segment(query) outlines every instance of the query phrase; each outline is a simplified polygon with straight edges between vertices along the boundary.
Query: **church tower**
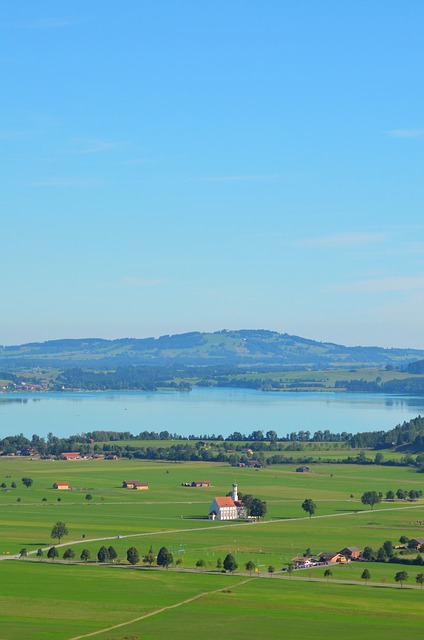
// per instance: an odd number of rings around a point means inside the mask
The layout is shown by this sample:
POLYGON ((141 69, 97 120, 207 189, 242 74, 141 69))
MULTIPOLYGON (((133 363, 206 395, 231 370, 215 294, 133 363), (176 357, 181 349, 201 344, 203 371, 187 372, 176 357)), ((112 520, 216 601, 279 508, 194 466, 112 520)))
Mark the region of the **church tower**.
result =
POLYGON ((232 498, 234 502, 238 501, 238 495, 237 484, 235 481, 232 485, 232 498))

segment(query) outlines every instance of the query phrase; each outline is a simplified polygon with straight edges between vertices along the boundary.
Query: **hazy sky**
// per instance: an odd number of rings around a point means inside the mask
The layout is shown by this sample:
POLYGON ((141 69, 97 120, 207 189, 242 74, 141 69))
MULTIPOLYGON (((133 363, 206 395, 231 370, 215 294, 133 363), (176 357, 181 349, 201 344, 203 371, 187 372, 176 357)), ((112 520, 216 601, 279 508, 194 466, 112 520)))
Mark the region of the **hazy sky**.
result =
POLYGON ((143 337, 197 330, 264 328, 337 343, 424 348, 424 37, 424 3, 420 0, 142 0, 2 0, 0 23, 0 65, 1 75, 0 126, 1 288, 0 343, 11 344, 65 337, 143 337))

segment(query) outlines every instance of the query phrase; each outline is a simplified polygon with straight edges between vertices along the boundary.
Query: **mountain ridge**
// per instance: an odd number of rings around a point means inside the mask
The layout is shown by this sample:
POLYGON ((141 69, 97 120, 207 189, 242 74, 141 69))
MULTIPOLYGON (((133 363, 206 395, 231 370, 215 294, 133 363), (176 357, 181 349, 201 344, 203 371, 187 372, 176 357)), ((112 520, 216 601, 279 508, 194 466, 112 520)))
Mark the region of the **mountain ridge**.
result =
POLYGON ((359 346, 349 347, 332 342, 321 342, 300 336, 263 329, 243 329, 239 330, 222 330, 215 332, 190 332, 179 334, 166 334, 157 338, 120 338, 113 340, 101 338, 81 338, 59 339, 0 347, 0 363, 1 367, 38 366, 97 366, 110 367, 126 365, 159 365, 176 364, 189 366, 216 365, 276 367, 300 367, 305 368, 379 366, 405 366, 414 361, 424 359, 424 350, 405 348, 387 348, 375 346, 359 346))

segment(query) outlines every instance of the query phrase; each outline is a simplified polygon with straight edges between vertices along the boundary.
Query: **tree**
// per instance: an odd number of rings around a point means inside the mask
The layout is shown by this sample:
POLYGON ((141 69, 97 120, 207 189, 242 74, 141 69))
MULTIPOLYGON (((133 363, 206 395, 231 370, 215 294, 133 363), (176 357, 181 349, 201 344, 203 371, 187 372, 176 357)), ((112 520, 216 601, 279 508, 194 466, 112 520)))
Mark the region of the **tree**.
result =
POLYGON ((105 546, 101 546, 97 553, 97 558, 99 563, 105 563, 109 561, 109 555, 108 550, 105 546))
POLYGON ((17 487, 16 482, 13 481, 11 484, 11 488, 14 489, 17 487))
POLYGON ((168 571, 168 567, 173 563, 174 559, 173 560, 173 555, 171 552, 167 551, 163 556, 163 565, 168 571))
POLYGON ((362 495, 361 500, 362 504, 367 505, 368 505, 373 509, 375 504, 379 503, 381 501, 381 497, 379 495, 376 491, 367 491, 362 495))
POLYGON ((255 563, 251 560, 247 562, 245 566, 247 572, 248 570, 251 577, 252 574, 252 571, 254 571, 256 567, 255 563))
POLYGON ((267 506, 266 501, 261 500, 258 498, 254 498, 251 503, 249 509, 249 514, 254 517, 264 517, 266 513, 267 509, 267 506))
POLYGON ((27 550, 26 548, 22 548, 20 551, 20 556, 18 557, 23 558, 27 557, 27 550))
POLYGON ((183 559, 184 558, 180 557, 178 558, 177 558, 176 562, 176 566, 178 567, 182 565, 183 563, 183 559))
POLYGON ((310 519, 315 513, 317 508, 315 502, 311 499, 305 499, 303 503, 302 504, 302 508, 307 514, 308 512, 310 519))
POLYGON ((25 485, 27 489, 33 484, 33 479, 29 477, 23 477, 21 480, 24 485, 25 485))
POLYGON ((407 544, 409 541, 409 537, 408 537, 404 535, 402 535, 399 540, 400 543, 403 544, 407 544))
POLYGON ((218 570, 222 570, 223 564, 222 560, 223 559, 219 558, 217 560, 216 566, 218 570))
POLYGON ((65 523, 61 522, 57 522, 53 527, 51 531, 51 538, 54 539, 58 539, 60 544, 62 538, 67 535, 69 533, 65 523))
POLYGON ((80 559, 86 563, 90 559, 91 555, 90 550, 88 549, 83 549, 80 556, 80 559))
POLYGON ((157 558, 157 562, 158 566, 163 566, 167 569, 169 566, 173 561, 173 554, 169 552, 167 548, 166 547, 162 547, 159 551, 157 558))
POLYGON ((376 558, 377 562, 385 562, 387 559, 388 558, 387 553, 384 547, 385 546, 382 546, 378 549, 376 558))
POLYGON ((276 571, 275 570, 274 566, 270 565, 268 568, 268 572, 271 576, 272 578, 272 574, 276 571))
POLYGON ((332 575, 332 570, 330 569, 326 569, 324 573, 324 577, 326 577, 328 582, 328 580, 333 574, 332 575))
POLYGON ((127 561, 132 565, 136 565, 139 561, 140 558, 138 550, 134 547, 130 547, 127 551, 127 561))
POLYGON ((147 564, 149 565, 149 569, 151 569, 151 565, 155 562, 155 555, 153 552, 152 548, 150 548, 149 552, 144 556, 143 557, 143 563, 147 564))
POLYGON ((290 579, 294 569, 294 563, 290 562, 287 567, 287 571, 289 575, 290 579))
POLYGON ((393 491, 390 490, 386 492, 386 500, 393 501, 395 499, 395 495, 393 491))
POLYGON ((109 559, 113 562, 115 561, 118 556, 118 554, 116 550, 115 550, 113 546, 109 546, 108 549, 108 553, 109 559))
POLYGON ((233 555, 229 553, 224 559, 223 566, 226 571, 234 572, 238 567, 238 564, 235 559, 233 555))
POLYGON ((376 555, 372 548, 368 546, 366 546, 362 554, 363 559, 368 561, 372 561, 376 559, 376 555))
POLYGON ((52 547, 48 549, 47 555, 48 559, 52 559, 54 563, 55 557, 56 559, 59 555, 59 554, 55 546, 52 547))
POLYGON ((37 551, 36 556, 39 557, 43 557, 43 551, 40 547, 37 551))
POLYGON ((415 579, 417 584, 419 584, 421 589, 422 589, 424 582, 424 573, 418 573, 415 579))
POLYGON ((383 542, 383 547, 386 553, 388 558, 390 558, 394 556, 395 554, 393 544, 390 540, 383 542))
POLYGON ((71 548, 67 548, 69 549, 66 549, 63 555, 63 558, 68 560, 69 561, 75 557, 75 553, 73 549, 71 548))
POLYGON ((86 494, 85 499, 88 502, 92 500, 93 496, 90 494, 86 494))
POLYGON ((0 486, 0 488, 5 489, 6 489, 7 486, 5 482, 2 482, 0 486))
POLYGON ((405 571, 400 571, 395 574, 395 582, 399 583, 401 584, 401 588, 403 588, 403 583, 407 581, 408 581, 409 577, 407 572, 405 571))
POLYGON ((200 568, 202 572, 206 564, 206 563, 204 559, 199 559, 196 563, 196 567, 200 568))
POLYGON ((361 579, 365 581, 366 583, 370 580, 371 576, 371 575, 368 569, 366 569, 362 572, 361 577, 361 579))
POLYGON ((266 432, 266 439, 273 443, 274 442, 278 439, 278 435, 276 431, 274 430, 270 430, 266 432))
POLYGON ((415 560, 413 562, 414 565, 423 566, 424 564, 424 560, 421 554, 419 553, 418 553, 415 560))

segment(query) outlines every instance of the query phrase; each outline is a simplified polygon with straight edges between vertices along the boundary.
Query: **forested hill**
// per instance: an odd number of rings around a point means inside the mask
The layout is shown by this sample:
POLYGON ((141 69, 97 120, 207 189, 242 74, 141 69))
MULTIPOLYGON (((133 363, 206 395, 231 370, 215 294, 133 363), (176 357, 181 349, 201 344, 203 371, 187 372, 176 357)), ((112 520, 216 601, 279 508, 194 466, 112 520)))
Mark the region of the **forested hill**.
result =
POLYGON ((165 335, 158 338, 104 340, 100 338, 54 340, 44 342, 0 347, 0 367, 5 368, 40 366, 95 366, 108 367, 149 364, 163 366, 171 364, 188 365, 267 366, 284 368, 309 367, 314 368, 372 366, 406 366, 411 362, 424 358, 424 351, 415 349, 387 349, 379 347, 348 347, 332 343, 319 342, 293 335, 265 330, 248 330, 228 331, 224 330, 213 333, 194 332, 176 335, 165 335))

